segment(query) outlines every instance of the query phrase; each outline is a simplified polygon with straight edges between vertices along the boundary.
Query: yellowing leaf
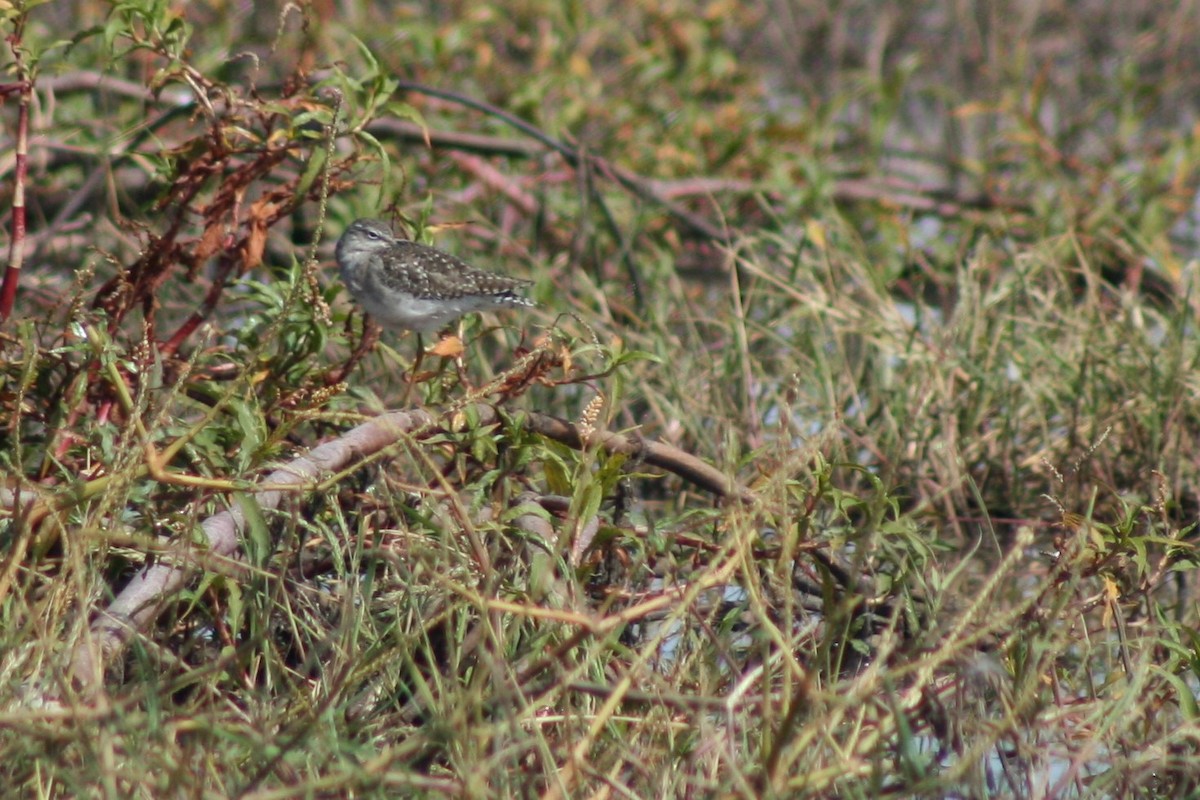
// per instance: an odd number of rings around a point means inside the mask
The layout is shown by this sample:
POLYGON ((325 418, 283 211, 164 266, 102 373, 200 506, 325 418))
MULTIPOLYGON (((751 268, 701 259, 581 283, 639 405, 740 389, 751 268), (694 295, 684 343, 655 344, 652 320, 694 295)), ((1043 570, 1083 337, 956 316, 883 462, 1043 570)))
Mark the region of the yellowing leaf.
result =
POLYGON ((465 349, 461 340, 456 336, 452 335, 441 339, 428 350, 428 353, 446 358, 458 358, 464 353, 465 349))
POLYGON ((824 251, 827 247, 827 240, 824 225, 818 221, 810 218, 806 223, 806 237, 820 250, 824 251))

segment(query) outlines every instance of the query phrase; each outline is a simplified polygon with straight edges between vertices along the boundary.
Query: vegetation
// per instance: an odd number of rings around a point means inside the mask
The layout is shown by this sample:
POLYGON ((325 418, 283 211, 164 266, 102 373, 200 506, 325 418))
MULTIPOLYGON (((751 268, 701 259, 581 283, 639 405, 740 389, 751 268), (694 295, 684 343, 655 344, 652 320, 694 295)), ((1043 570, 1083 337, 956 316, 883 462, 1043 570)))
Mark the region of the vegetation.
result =
POLYGON ((1200 793, 1196 568, 1200 345, 1195 337, 1200 9, 1156 3, 813 3, 770 0, 247 4, 80 1, 0 5, 7 39, 0 190, 13 246, 0 304, 3 512, 0 528, 0 770, 20 796, 1158 797, 1200 793), (358 216, 381 216, 481 267, 533 279, 538 310, 475 316, 438 344, 374 328, 349 301, 332 266, 332 242, 358 216))

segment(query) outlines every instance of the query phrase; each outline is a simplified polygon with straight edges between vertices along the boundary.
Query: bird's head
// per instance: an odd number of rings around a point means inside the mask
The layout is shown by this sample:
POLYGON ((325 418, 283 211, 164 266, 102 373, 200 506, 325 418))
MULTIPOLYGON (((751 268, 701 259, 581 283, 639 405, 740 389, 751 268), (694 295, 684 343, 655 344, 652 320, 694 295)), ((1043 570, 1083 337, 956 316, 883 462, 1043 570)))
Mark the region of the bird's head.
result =
POLYGON ((365 255, 385 251, 395 243, 395 238, 389 226, 381 220, 363 218, 355 221, 344 231, 337 244, 337 256, 340 261, 348 256, 365 255))

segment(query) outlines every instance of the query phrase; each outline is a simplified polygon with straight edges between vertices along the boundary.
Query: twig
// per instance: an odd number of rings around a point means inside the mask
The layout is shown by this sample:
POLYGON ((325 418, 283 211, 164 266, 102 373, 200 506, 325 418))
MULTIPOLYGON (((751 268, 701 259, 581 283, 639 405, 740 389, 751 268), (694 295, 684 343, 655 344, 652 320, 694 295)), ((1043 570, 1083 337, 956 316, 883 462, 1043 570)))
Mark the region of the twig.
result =
POLYGON ((374 135, 385 134, 398 139, 483 155, 496 155, 521 158, 534 158, 546 152, 543 146, 525 140, 451 131, 439 131, 423 127, 411 122, 389 118, 379 118, 368 123, 365 130, 374 135))

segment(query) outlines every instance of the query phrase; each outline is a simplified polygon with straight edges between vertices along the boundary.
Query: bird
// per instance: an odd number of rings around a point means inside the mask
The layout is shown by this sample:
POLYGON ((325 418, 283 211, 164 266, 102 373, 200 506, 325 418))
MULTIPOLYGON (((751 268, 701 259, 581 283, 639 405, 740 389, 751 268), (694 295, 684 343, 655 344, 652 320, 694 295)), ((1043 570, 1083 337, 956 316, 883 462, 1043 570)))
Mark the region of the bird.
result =
POLYGON ((381 220, 362 218, 350 224, 337 241, 335 255, 342 279, 356 301, 383 327, 427 333, 442 329, 467 313, 507 307, 534 307, 536 303, 522 294, 533 282, 481 270, 446 252, 394 235, 391 228, 381 220))

